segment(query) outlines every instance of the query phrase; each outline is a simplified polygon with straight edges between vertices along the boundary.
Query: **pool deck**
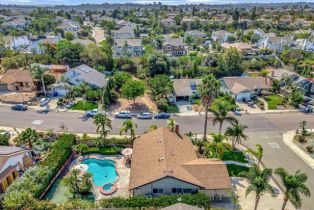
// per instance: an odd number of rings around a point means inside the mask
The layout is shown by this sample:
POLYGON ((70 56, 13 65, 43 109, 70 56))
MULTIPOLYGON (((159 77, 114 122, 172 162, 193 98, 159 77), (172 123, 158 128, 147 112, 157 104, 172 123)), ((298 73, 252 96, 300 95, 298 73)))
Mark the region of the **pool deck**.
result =
POLYGON ((110 156, 98 154, 94 153, 96 154, 90 154, 81 156, 76 159, 72 164, 71 168, 82 161, 83 160, 87 158, 93 158, 101 160, 107 159, 105 160, 111 160, 115 162, 116 164, 116 168, 119 175, 119 178, 116 184, 117 186, 117 191, 110 195, 103 195, 100 191, 99 187, 94 186, 94 190, 95 200, 98 200, 103 198, 120 197, 129 197, 130 195, 128 188, 129 187, 130 169, 129 165, 127 165, 126 166, 124 157, 122 155, 118 155, 110 156))

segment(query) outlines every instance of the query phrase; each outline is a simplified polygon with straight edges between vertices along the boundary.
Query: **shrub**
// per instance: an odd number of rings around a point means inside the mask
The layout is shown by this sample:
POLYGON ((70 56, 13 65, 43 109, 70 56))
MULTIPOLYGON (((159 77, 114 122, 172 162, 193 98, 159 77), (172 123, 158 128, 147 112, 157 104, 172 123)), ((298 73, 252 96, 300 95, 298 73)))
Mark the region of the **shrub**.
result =
POLYGON ((161 98, 157 100, 156 103, 158 109, 163 111, 167 111, 168 107, 169 107, 167 99, 163 98, 161 98))
POLYGON ((75 141, 75 136, 71 134, 63 134, 56 142, 53 146, 50 153, 47 158, 37 165, 30 168, 19 178, 14 182, 10 186, 5 194, 3 202, 5 209, 24 209, 32 205, 36 202, 35 198, 39 198, 48 186, 50 182, 65 162, 72 152, 71 148, 75 141))
POLYGON ((311 154, 312 152, 313 154, 314 148, 313 150, 313 145, 310 145, 306 146, 306 148, 307 152, 311 154))
POLYGON ((99 202, 99 206, 102 208, 138 208, 153 207, 160 208, 172 205, 178 202, 179 198, 183 204, 184 203, 194 206, 202 207, 206 209, 210 209, 210 199, 206 194, 202 193, 198 193, 196 194, 173 195, 165 195, 153 198, 149 198, 142 196, 134 196, 129 198, 115 197, 117 198, 101 199, 99 202))
POLYGON ((104 155, 115 155, 120 153, 123 148, 121 147, 111 147, 107 146, 109 147, 92 147, 88 148, 88 150, 82 152, 82 154, 97 153, 104 155))

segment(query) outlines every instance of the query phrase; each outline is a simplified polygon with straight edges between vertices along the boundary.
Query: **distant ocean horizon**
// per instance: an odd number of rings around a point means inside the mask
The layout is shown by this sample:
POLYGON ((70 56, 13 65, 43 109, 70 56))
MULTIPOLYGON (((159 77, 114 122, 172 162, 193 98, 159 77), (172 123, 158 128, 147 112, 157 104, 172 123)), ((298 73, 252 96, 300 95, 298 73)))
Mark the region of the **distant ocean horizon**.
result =
POLYGON ((92 4, 101 4, 105 3, 114 4, 120 4, 130 3, 137 4, 147 4, 160 3, 168 5, 173 5, 196 4, 206 4, 213 5, 234 4, 257 3, 297 3, 301 2, 306 3, 314 3, 314 0, 158 0, 102 0, 0 0, 0 4, 5 5, 62 5, 69 5, 92 4))

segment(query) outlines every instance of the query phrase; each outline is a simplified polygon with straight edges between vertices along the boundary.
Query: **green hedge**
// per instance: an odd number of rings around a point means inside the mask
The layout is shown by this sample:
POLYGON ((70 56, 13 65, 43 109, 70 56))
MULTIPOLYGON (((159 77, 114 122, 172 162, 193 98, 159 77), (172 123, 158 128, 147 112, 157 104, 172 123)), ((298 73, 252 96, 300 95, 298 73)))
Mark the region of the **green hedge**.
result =
POLYGON ((152 207, 161 208, 175 204, 180 200, 182 200, 180 202, 188 204, 194 206, 202 207, 206 209, 210 209, 210 199, 206 194, 202 193, 196 193, 198 194, 172 195, 166 195, 153 198, 149 198, 142 196, 134 196, 129 198, 115 197, 117 198, 101 199, 99 202, 99 207, 104 208, 135 208, 152 207))
POLYGON ((249 171, 250 168, 248 167, 238 165, 232 164, 227 164, 227 168, 228 170, 229 176, 237 177, 241 176, 240 174, 241 172, 245 172, 249 171))
POLYGON ((5 209, 24 209, 36 201, 35 199, 39 198, 48 186, 50 182, 68 158, 72 152, 72 147, 75 143, 75 136, 71 134, 64 134, 54 143, 50 153, 47 158, 40 163, 30 168, 19 178, 12 184, 10 186, 5 194, 3 202, 5 209))
POLYGON ((82 154, 97 153, 104 155, 115 155, 120 153, 123 148, 124 147, 105 147, 101 148, 97 147, 90 147, 87 151, 82 154))

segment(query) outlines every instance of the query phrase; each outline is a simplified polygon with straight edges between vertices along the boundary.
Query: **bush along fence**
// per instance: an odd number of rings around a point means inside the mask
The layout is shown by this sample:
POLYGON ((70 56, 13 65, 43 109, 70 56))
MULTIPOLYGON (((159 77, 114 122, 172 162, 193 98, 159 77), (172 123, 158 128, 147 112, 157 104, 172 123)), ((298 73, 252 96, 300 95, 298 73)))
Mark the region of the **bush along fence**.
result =
POLYGON ((47 158, 38 164, 30 168, 19 178, 10 186, 4 196, 3 203, 5 209, 27 209, 35 200, 40 198, 45 192, 62 167, 71 155, 72 153, 72 147, 75 143, 75 135, 71 134, 62 134, 53 146, 50 153, 47 158))

